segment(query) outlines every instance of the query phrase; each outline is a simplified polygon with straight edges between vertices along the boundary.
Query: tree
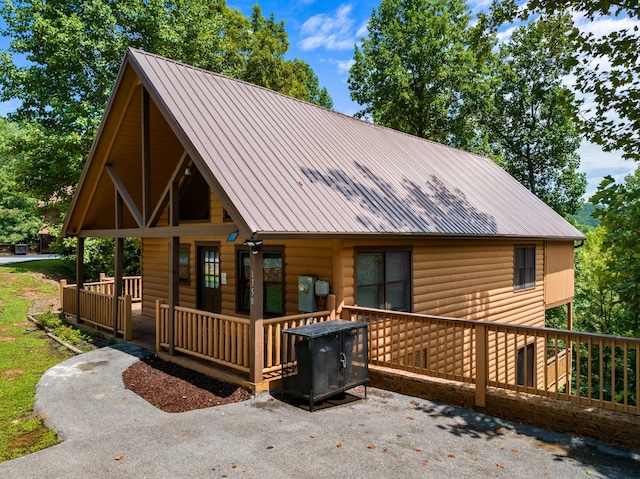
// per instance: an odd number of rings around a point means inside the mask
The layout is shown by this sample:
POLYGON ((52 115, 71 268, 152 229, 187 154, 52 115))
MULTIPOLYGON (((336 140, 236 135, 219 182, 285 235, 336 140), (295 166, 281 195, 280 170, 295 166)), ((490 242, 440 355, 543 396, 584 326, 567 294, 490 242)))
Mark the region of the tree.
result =
MULTIPOLYGON (((594 98, 595 111, 585 111, 580 124, 581 131, 589 140, 602 146, 605 151, 621 150, 626 159, 640 160, 640 96, 638 92, 640 88, 640 33, 637 25, 632 28, 625 28, 598 36, 593 33, 574 28, 569 36, 579 55, 575 70, 577 90, 594 98)), ((518 8, 515 0, 497 0, 493 9, 495 23, 516 19, 525 20, 534 15, 548 16, 568 11, 592 21, 601 16, 611 16, 640 20, 640 5, 637 0, 620 0, 613 2, 606 0, 531 0, 526 3, 526 8, 518 8)))
POLYGON ((7 151, 7 145, 16 134, 16 128, 0 116, 0 243, 14 244, 19 243, 35 243, 38 238, 38 232, 42 226, 43 222, 37 211, 38 204, 36 199, 29 197, 16 181, 14 177, 15 161, 7 151))
POLYGON ((331 105, 327 90, 317 88, 317 79, 308 65, 300 60, 284 60, 288 44, 284 23, 263 17, 258 6, 250 19, 226 6, 224 0, 206 0, 199 2, 187 0, 124 0, 116 2, 109 0, 7 0, 0 5, 0 13, 7 26, 1 33, 12 38, 9 49, 0 53, 0 100, 17 99, 22 103, 11 116, 12 120, 20 122, 27 134, 20 136, 12 147, 20 159, 16 166, 23 183, 41 198, 46 199, 53 195, 64 198, 76 183, 127 47, 135 47, 210 70, 250 81, 302 99, 321 102, 324 106, 331 105), (26 56, 27 64, 22 66, 14 62, 13 55, 26 56), (266 76, 258 74, 262 67, 268 67, 266 76))
POLYGON ((494 38, 485 38, 481 45, 475 43, 478 37, 471 23, 471 16, 464 0, 383 0, 378 9, 374 10, 368 24, 369 35, 356 48, 348 82, 352 99, 364 107, 356 116, 370 119, 376 123, 415 135, 477 152, 483 148, 484 140, 478 129, 478 119, 484 115, 484 99, 490 95, 490 80, 488 59, 494 38))
POLYGON ((636 335, 640 335, 640 253, 637 248, 640 243, 640 167, 633 174, 626 176, 624 184, 617 184, 612 177, 606 177, 600 184, 596 193, 591 199, 597 208, 594 215, 600 218, 600 225, 607 231, 602 243, 608 255, 606 266, 612 277, 612 286, 620 301, 624 303, 627 311, 631 314, 631 318, 624 329, 634 331, 636 335))
POLYGON ((578 106, 573 94, 562 82, 562 77, 571 72, 573 52, 565 34, 570 28, 570 18, 566 15, 543 20, 537 20, 514 30, 509 41, 500 46, 500 81, 493 96, 494 113, 487 116, 486 123, 499 146, 501 166, 532 192, 563 216, 575 213, 582 204, 582 197, 586 190, 585 174, 578 172, 580 156, 576 153, 581 140, 573 119, 578 106))

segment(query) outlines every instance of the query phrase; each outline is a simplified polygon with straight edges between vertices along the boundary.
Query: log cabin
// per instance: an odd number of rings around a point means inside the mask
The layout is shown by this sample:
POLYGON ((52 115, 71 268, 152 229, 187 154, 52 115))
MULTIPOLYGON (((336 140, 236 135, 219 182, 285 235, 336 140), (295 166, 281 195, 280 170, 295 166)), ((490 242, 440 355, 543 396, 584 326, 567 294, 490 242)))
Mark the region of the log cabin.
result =
MULTIPOLYGON (((63 235, 78 238, 78 285, 83 283, 83 242, 88 236, 116 239, 116 280, 122 276, 122 240, 129 237, 142 238, 142 315, 158 322, 156 348, 176 357, 190 350, 197 359, 213 358, 214 366, 234 367, 248 382, 259 385, 278 364, 265 329, 279 318, 305 316, 328 310, 334 318, 349 306, 477 321, 544 327, 546 309, 567 304, 569 325, 574 287, 574 245, 585 236, 488 158, 378 126, 250 84, 131 48, 126 54, 63 226, 63 235), (204 337, 210 329, 167 320, 178 310, 191 314, 210 313, 209 318, 238 322, 231 342, 214 353, 218 340, 204 337)), ((451 369, 466 368, 465 362, 453 364, 446 349, 429 346, 454 339, 448 334, 431 335, 426 347, 403 355, 402 361, 451 369)), ((517 347, 510 370, 520 383, 530 383, 540 376, 535 364, 544 362, 544 348, 517 347)), ((401 342, 424 329, 407 327, 388 333, 401 342)))

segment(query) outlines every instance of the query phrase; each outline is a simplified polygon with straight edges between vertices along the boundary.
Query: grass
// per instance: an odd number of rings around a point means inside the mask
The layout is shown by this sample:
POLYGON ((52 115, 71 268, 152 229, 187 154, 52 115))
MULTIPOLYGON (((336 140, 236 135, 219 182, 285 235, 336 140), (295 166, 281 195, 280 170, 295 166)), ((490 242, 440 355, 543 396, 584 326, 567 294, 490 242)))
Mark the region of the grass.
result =
POLYGON ((57 285, 45 279, 58 279, 68 275, 60 270, 54 259, 33 262, 0 266, 0 462, 12 459, 56 444, 58 440, 55 432, 47 429, 33 411, 36 385, 46 370, 72 355, 49 339, 44 333, 27 320, 27 313, 36 300, 43 305, 52 304, 59 295, 57 285))

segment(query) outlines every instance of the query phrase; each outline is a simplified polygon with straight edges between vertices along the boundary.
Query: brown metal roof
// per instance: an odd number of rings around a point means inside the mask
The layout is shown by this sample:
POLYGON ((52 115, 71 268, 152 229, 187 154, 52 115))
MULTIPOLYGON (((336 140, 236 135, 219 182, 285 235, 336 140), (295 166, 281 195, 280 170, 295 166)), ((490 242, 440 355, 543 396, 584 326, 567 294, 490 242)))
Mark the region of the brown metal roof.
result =
POLYGON ((124 64, 132 67, 162 114, 194 161, 211 172, 206 177, 220 200, 235 217, 236 223, 266 236, 281 234, 398 234, 517 237, 559 239, 583 239, 582 234, 489 159, 372 124, 285 96, 266 89, 136 50, 129 50, 124 64))

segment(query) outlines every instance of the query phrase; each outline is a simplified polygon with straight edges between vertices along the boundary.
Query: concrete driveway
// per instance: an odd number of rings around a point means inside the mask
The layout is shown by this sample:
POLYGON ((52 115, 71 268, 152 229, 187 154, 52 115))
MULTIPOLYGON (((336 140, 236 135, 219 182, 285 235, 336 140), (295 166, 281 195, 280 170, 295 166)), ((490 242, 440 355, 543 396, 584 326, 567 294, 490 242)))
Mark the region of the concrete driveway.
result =
POLYGON ((309 413, 264 393, 247 402, 182 413, 164 413, 123 387, 121 373, 147 351, 125 343, 75 357, 52 368, 44 374, 37 388, 36 410, 64 440, 61 444, 18 459, 0 464, 0 478, 184 478, 440 478, 630 478, 640 476, 640 451, 628 451, 494 418, 471 411, 379 390, 370 390, 368 401, 359 400, 309 413))

